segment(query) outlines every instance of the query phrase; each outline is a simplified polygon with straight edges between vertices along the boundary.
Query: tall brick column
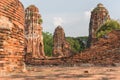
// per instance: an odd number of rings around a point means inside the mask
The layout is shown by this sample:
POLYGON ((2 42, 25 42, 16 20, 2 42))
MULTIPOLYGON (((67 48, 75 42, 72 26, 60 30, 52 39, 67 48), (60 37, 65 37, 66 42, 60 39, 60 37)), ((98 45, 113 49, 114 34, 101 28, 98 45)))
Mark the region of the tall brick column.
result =
POLYGON ((0 0, 0 70, 1 74, 3 72, 19 72, 23 71, 24 65, 24 60, 23 62, 24 54, 24 8, 20 1, 18 0, 0 0))
POLYGON ((96 37, 96 32, 100 27, 100 26, 106 22, 108 20, 110 20, 109 12, 108 11, 103 5, 104 4, 99 3, 96 8, 95 7, 91 13, 91 16, 89 26, 89 35, 87 47, 88 46, 89 48, 94 41, 96 37))
POLYGON ((42 22, 41 15, 40 16, 39 11, 37 7, 33 5, 31 5, 25 9, 25 30, 26 44, 26 61, 30 61, 31 59, 29 58, 40 58, 40 59, 45 57, 44 50, 43 40, 42 31, 42 25, 41 27, 42 22))
POLYGON ((56 57, 69 57, 71 54, 71 48, 70 44, 66 41, 65 36, 65 34, 63 28, 60 26, 58 26, 55 30, 53 38, 53 45, 54 43, 53 52, 53 56, 56 57))

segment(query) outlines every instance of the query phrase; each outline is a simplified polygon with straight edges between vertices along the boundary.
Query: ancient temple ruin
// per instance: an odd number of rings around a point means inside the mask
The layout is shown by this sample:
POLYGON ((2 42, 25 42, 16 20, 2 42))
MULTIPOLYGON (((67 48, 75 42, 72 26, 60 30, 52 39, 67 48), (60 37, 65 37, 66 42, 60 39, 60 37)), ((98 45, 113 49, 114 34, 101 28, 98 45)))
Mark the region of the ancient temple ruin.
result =
POLYGON ((24 8, 20 1, 18 0, 0 0, 0 73, 2 74, 4 72, 18 72, 23 71, 24 65, 24 60, 23 62, 24 54, 24 8))
POLYGON ((65 38, 65 34, 63 28, 60 26, 58 26, 55 30, 53 38, 53 46, 54 44, 53 51, 53 56, 56 57, 67 57, 71 55, 71 48, 68 42, 67 42, 65 38))
POLYGON ((99 3, 96 8, 95 7, 91 13, 91 15, 89 27, 89 35, 88 42, 87 46, 90 47, 90 46, 94 41, 94 40, 96 37, 96 32, 100 27, 100 26, 106 22, 106 21, 110 19, 109 13, 107 9, 102 5, 104 4, 99 3))
POLYGON ((25 41, 26 45, 25 51, 26 49, 26 57, 30 57, 28 59, 31 57, 32 58, 44 58, 45 56, 44 51, 43 38, 42 33, 42 29, 41 22, 42 24, 41 14, 40 16, 39 11, 37 7, 33 5, 31 5, 25 9, 25 39, 26 37, 25 41))

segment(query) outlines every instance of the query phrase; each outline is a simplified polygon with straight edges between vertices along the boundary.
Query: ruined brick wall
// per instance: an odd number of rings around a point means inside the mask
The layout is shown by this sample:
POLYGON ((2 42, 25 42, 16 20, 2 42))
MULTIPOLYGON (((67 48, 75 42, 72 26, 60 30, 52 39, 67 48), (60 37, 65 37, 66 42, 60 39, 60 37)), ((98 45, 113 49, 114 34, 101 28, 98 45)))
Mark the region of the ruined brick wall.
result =
POLYGON ((23 70, 24 66, 23 55, 24 57, 24 10, 23 6, 19 0, 0 0, 0 71, 3 72, 1 71, 8 72, 14 72, 12 71, 18 72, 23 70))
POLYGON ((69 57, 70 62, 73 62, 75 65, 75 62, 80 63, 92 63, 96 64, 109 65, 113 65, 120 62, 120 30, 114 30, 109 33, 105 35, 109 36, 106 38, 101 38, 97 41, 94 43, 93 44, 90 48, 85 50, 79 54, 74 55, 73 58, 74 59, 70 59, 69 57))
POLYGON ((35 58, 44 58, 45 57, 44 50, 43 40, 42 31, 41 22, 42 24, 41 14, 40 16, 39 11, 37 7, 33 5, 30 5, 29 7, 25 9, 25 32, 26 40, 26 61, 29 61, 29 58, 27 58, 28 57, 35 58))
POLYGON ((71 49, 70 45, 69 44, 66 40, 65 38, 65 34, 63 28, 60 26, 58 26, 55 30, 53 38, 54 47, 53 48, 53 56, 56 57, 67 57, 71 55, 70 49, 71 49))
POLYGON ((101 4, 98 4, 96 8, 95 7, 91 13, 91 15, 89 27, 89 36, 88 43, 88 47, 90 47, 90 46, 96 37, 96 35, 95 35, 97 30, 101 27, 100 26, 108 20, 110 19, 109 13, 107 9, 102 5, 104 4, 99 3, 101 4), (92 41, 92 40, 93 40, 93 41, 92 41))

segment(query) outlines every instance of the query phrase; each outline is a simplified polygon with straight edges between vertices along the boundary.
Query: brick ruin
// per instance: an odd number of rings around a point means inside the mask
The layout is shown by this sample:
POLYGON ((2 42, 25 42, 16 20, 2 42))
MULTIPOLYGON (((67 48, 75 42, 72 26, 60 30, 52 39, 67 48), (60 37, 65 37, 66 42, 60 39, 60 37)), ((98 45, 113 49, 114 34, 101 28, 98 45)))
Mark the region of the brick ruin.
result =
POLYGON ((89 27, 89 35, 87 47, 90 47, 91 45, 95 40, 96 36, 96 32, 100 27, 100 26, 108 20, 110 20, 109 12, 108 11, 103 5, 104 4, 99 3, 96 8, 95 7, 91 13, 91 17, 89 27))
POLYGON ((107 39, 102 38, 99 40, 93 43, 95 37, 96 39, 95 34, 96 32, 104 22, 110 19, 110 18, 109 14, 107 10, 102 4, 98 4, 96 8, 91 12, 91 17, 90 22, 88 46, 90 46, 92 42, 92 46, 88 49, 85 50, 79 54, 72 55, 71 50, 70 44, 66 41, 65 36, 64 29, 60 26, 58 26, 55 30, 53 37, 53 46, 54 44, 53 51, 53 57, 47 58, 45 58, 43 40, 42 31, 42 27, 41 25, 42 21, 41 16, 37 7, 33 5, 31 5, 25 9, 24 13, 24 8, 20 1, 18 0, 1 0, 0 3, 0 74, 4 72, 21 72, 25 69, 24 58, 28 64, 35 65, 71 65, 85 63, 90 63, 99 64, 97 63, 104 64, 108 64, 119 63, 120 59, 120 47, 119 49, 120 43, 120 35, 119 37, 120 32, 119 30, 113 31, 107 35, 110 37, 107 39), (25 28, 25 34, 24 31, 24 26, 25 28))
POLYGON ((26 53, 26 61, 30 61, 30 58, 44 58, 45 56, 44 51, 43 38, 42 33, 42 29, 41 22, 42 24, 41 14, 40 16, 39 11, 37 7, 33 5, 31 5, 25 9, 25 37, 26 49, 25 47, 26 53))
POLYGON ((98 66, 107 66, 107 68, 109 64, 111 66, 115 66, 119 65, 120 61, 120 40, 119 42, 120 38, 120 30, 115 30, 111 32, 106 35, 110 37, 108 38, 101 38, 97 41, 93 43, 93 45, 89 48, 85 50, 80 53, 73 55, 69 57, 57 57, 45 59, 34 60, 31 64, 34 65, 42 65, 57 66, 82 66, 82 64, 88 65, 91 66, 97 65, 98 66))
POLYGON ((107 38, 101 37, 103 38, 101 38, 97 41, 92 44, 91 47, 85 50, 79 54, 77 54, 72 57, 67 59, 67 61, 71 64, 75 64, 79 63, 77 64, 88 63, 98 65, 103 65, 103 66, 107 65, 111 65, 113 66, 118 65, 115 63, 118 63, 119 65, 120 61, 120 40, 119 42, 120 38, 120 30, 114 30, 110 32, 111 33, 105 34, 109 37, 107 38))
POLYGON ((55 30, 53 37, 53 46, 54 44, 53 51, 53 56, 56 57, 67 57, 71 55, 71 48, 69 44, 66 40, 65 38, 65 34, 63 28, 60 26, 58 26, 55 30))
POLYGON ((23 71, 24 67, 24 8, 22 4, 19 0, 0 0, 0 73, 2 74, 4 72, 19 72, 23 71))
MULTIPOLYGON (((45 59, 36 59, 32 60, 30 64, 35 65, 44 65, 57 66, 61 65, 68 66, 81 66, 83 64, 92 66, 97 65, 105 66, 105 65, 109 66, 108 65, 116 66, 118 62, 119 65, 120 59, 120 30, 115 30, 107 34, 108 38, 105 38, 103 37, 99 39, 93 43, 92 44, 90 48, 86 49, 83 51, 77 54, 71 55, 70 48, 70 46, 68 42, 66 42, 65 35, 63 28, 60 26, 58 26, 55 30, 53 37, 53 57, 45 59)), ((90 33, 89 38, 89 42, 94 42, 92 41, 96 38, 95 35, 96 32, 104 22, 110 19, 109 14, 108 16, 108 11, 104 8, 102 4, 98 4, 96 8, 92 11, 90 23, 90 27, 89 32, 90 33)))

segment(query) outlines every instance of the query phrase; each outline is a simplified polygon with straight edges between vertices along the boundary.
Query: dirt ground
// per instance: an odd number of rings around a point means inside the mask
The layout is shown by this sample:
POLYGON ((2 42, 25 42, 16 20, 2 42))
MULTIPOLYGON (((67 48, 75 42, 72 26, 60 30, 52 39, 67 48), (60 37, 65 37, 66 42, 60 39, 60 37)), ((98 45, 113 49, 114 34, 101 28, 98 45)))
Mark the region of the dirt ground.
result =
POLYGON ((26 68, 30 71, 28 71, 25 73, 20 73, 8 75, 5 77, 0 77, 0 80, 120 80, 120 67, 85 67, 87 66, 81 67, 54 67, 50 66, 52 67, 48 67, 42 66, 43 67, 33 66, 35 67, 30 66, 26 68))

